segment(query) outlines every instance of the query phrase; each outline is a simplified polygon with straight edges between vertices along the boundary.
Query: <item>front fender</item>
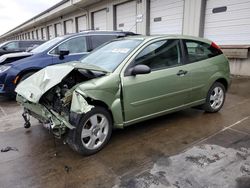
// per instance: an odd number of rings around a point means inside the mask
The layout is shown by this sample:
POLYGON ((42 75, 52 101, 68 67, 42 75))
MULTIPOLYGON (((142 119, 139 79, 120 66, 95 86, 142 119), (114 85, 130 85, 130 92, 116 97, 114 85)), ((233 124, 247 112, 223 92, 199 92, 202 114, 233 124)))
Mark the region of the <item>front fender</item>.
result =
MULTIPOLYGON (((81 94, 86 100, 88 98, 95 101, 100 101, 106 104, 111 112, 113 117, 114 123, 114 127, 118 128, 122 128, 123 126, 123 117, 121 101, 120 96, 120 87, 118 90, 115 94, 104 90, 83 90, 82 87, 80 91, 80 89, 77 89, 73 92, 81 94)), ((72 107, 73 112, 75 112, 81 108, 84 109, 89 109, 89 105, 91 107, 88 103, 82 102, 76 98, 73 97, 72 100, 72 105, 74 105, 74 107, 72 107)))
POLYGON ((14 81, 16 77, 19 73, 20 72, 19 70, 12 67, 12 68, 9 69, 4 78, 5 90, 8 93, 14 93, 14 89, 16 88, 16 84, 15 86, 14 81))

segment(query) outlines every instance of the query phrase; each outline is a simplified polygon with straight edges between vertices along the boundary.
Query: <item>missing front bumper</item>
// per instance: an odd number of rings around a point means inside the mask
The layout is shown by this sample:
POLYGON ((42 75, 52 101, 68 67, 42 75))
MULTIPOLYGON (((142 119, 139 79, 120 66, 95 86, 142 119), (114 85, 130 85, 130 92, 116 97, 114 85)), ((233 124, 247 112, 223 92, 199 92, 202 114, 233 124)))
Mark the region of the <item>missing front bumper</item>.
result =
POLYGON ((68 119, 62 116, 51 109, 48 109, 44 106, 40 104, 31 103, 24 98, 18 95, 17 97, 17 101, 24 107, 24 118, 25 122, 28 124, 27 122, 29 122, 27 118, 26 119, 27 115, 28 114, 41 122, 41 123, 46 124, 50 124, 51 130, 58 133, 57 135, 60 134, 60 135, 65 133, 67 128, 72 129, 76 128, 70 124, 68 119))

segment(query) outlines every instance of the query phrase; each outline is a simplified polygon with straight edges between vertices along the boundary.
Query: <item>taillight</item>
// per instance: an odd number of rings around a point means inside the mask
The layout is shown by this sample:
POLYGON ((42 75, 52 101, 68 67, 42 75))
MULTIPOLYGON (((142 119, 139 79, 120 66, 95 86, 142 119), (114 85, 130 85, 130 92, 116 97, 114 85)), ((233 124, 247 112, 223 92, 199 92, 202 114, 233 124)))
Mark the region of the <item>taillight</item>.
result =
POLYGON ((216 43, 212 42, 211 44, 211 48, 212 47, 216 49, 221 51, 221 49, 216 43))

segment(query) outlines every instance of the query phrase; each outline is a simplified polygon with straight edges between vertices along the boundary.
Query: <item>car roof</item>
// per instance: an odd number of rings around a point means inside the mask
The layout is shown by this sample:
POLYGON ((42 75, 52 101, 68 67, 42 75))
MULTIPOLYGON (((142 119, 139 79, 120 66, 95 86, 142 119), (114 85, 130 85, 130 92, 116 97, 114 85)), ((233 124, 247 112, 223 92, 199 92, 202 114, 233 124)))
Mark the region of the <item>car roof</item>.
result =
MULTIPOLYGON (((71 37, 77 36, 81 36, 96 35, 116 35, 124 37, 129 36, 134 36, 138 35, 138 34, 128 31, 114 31, 100 30, 96 31, 98 30, 85 30, 87 31, 82 31, 78 33, 66 34, 67 35, 58 36, 63 38, 61 39, 64 40, 71 37)), ((12 40, 6 41, 2 43, 1 44, 9 42, 23 41, 28 42, 28 41, 33 42, 31 41, 38 42, 46 42, 46 40, 38 40, 34 39, 31 39, 27 40, 12 40)))
POLYGON ((167 34, 163 35, 154 35, 146 36, 142 35, 132 36, 125 37, 125 39, 135 39, 149 41, 157 39, 179 39, 194 40, 207 43, 210 44, 211 44, 212 40, 211 42, 210 40, 198 37, 185 35, 176 35, 170 34, 167 34))
POLYGON ((131 36, 138 35, 138 34, 128 31, 116 31, 100 30, 85 30, 87 31, 82 31, 78 33, 76 33, 64 35, 65 38, 69 37, 82 35, 86 36, 91 35, 111 35, 126 36, 131 36))
POLYGON ((18 42, 22 41, 23 42, 46 42, 46 40, 41 40, 33 39, 30 39, 26 40, 10 40, 5 42, 18 42))

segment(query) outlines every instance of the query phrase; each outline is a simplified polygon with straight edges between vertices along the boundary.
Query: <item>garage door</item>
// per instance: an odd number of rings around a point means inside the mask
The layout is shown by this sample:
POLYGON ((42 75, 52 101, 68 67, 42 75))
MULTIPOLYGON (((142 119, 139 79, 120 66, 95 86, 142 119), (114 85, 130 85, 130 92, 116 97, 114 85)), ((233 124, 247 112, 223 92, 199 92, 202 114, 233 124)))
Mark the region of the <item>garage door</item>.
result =
POLYGON ((48 26, 47 30, 48 28, 48 39, 51 39, 55 37, 54 32, 52 24, 51 26, 48 26))
POLYGON ((107 30, 107 12, 105 8, 104 10, 98 11, 93 13, 92 24, 92 29, 99 30, 107 30))
POLYGON ((35 31, 31 31, 32 34, 31 35, 32 39, 35 39, 34 32, 35 31))
POLYGON ((86 16, 80 16, 82 17, 77 17, 76 20, 77 28, 77 32, 81 32, 82 31, 87 30, 87 20, 86 16))
POLYGON ((228 1, 224 0, 219 1, 217 0, 207 0, 206 10, 205 14, 204 37, 212 40, 220 44, 228 45, 239 44, 237 45, 244 44, 250 44, 250 0, 232 0, 228 1))
POLYGON ((150 0, 150 34, 182 34, 183 17, 184 9, 184 0, 150 0))
POLYGON ((73 20, 68 20, 64 22, 65 30, 65 34, 68 34, 73 33, 73 20))
POLYGON ((118 30, 129 31, 136 32, 136 3, 135 1, 131 1, 131 2, 121 4, 116 6, 116 28, 114 29, 118 30))
POLYGON ((41 30, 42 40, 46 40, 46 29, 45 28, 41 28, 41 30))
POLYGON ((55 32, 56 36, 61 36, 62 34, 62 24, 61 23, 57 23, 56 25, 55 23, 55 32))
POLYGON ((38 29, 37 32, 37 37, 40 41, 42 38, 41 29, 38 29))

